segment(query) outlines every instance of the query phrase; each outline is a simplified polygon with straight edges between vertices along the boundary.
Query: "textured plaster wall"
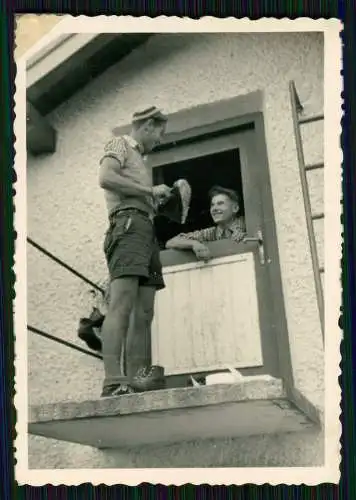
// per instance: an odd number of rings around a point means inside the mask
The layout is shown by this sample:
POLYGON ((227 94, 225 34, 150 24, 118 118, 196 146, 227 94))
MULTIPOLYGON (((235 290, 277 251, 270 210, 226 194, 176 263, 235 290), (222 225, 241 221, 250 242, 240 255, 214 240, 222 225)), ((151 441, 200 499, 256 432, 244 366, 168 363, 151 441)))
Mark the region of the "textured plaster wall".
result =
POLYGON ((70 469, 83 468, 158 468, 175 467, 179 468, 200 467, 289 467, 303 467, 323 465, 323 439, 321 433, 309 432, 270 436, 256 436, 245 439, 232 439, 189 442, 183 445, 177 444, 162 447, 141 447, 135 450, 123 449, 119 451, 109 450, 101 451, 88 447, 41 438, 31 438, 29 461, 29 467, 35 469, 66 468, 70 469))
MULTIPOLYGON (((240 95, 259 89, 265 90, 265 120, 267 144, 281 263, 283 285, 296 386, 317 406, 323 407, 323 366, 322 345, 295 146, 287 82, 294 78, 307 114, 321 111, 323 107, 323 40, 320 34, 282 34, 219 34, 159 35, 91 83, 52 114, 50 119, 58 131, 58 146, 55 155, 28 159, 28 232, 31 237, 95 281, 101 279, 106 271, 102 251, 102 239, 106 224, 106 215, 102 194, 97 186, 98 161, 103 145, 114 126, 127 124, 133 110, 154 103, 170 113, 181 109, 240 95)), ((274 437, 264 436, 217 444, 213 456, 210 443, 195 443, 158 450, 142 450, 139 454, 118 452, 111 454, 30 436, 29 458, 31 468, 109 466, 182 466, 192 464, 190 456, 194 456, 194 465, 220 464, 225 465, 305 465, 323 462, 322 437, 317 431, 303 434, 274 437)), ((28 342, 29 404, 68 400, 80 400, 98 397, 103 374, 100 362, 29 333, 28 342)), ((28 251, 28 323, 75 342, 78 318, 88 310, 88 287, 30 247, 28 251)), ((304 134, 307 162, 322 160, 323 136, 320 126, 310 126, 304 134)), ((313 204, 322 204, 322 179, 314 179, 313 204)))

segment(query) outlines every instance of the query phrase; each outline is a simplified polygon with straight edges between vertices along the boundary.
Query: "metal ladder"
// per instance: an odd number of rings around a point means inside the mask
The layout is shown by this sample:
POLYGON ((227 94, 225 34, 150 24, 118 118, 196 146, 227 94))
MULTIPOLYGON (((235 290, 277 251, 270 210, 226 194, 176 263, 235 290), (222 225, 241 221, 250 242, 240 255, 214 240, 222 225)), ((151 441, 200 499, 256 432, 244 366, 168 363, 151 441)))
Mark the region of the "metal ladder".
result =
POLYGON ((296 89, 294 81, 290 81, 289 88, 292 111, 292 115, 297 152, 301 184, 303 196, 310 250, 311 254, 313 271, 315 280, 315 285, 323 339, 324 337, 324 295, 321 276, 324 272, 324 268, 320 267, 315 235, 314 221, 324 219, 324 213, 312 213, 307 176, 308 172, 319 169, 324 169, 324 163, 320 163, 307 165, 305 163, 301 130, 301 126, 315 122, 324 120, 324 114, 307 117, 300 117, 303 107, 299 99, 296 89))

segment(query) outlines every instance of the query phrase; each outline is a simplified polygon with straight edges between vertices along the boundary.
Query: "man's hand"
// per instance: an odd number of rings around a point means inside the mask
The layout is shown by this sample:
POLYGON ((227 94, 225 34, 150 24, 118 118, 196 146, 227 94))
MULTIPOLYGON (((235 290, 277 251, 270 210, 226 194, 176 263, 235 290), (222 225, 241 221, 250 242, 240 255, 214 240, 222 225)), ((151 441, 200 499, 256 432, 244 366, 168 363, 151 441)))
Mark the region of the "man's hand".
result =
POLYGON ((163 201, 170 196, 171 192, 171 188, 164 184, 159 185, 153 186, 152 191, 154 198, 158 199, 159 201, 163 201))
POLYGON ((193 245, 192 249, 196 256, 198 260, 202 260, 206 262, 210 260, 211 256, 210 252, 207 246, 200 242, 196 241, 193 245))

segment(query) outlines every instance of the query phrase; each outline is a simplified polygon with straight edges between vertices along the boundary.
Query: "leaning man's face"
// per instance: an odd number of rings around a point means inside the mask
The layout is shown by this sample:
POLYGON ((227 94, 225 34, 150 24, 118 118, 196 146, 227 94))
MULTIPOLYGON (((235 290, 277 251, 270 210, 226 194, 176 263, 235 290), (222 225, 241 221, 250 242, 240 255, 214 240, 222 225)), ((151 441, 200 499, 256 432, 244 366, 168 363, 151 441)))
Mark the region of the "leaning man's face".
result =
POLYGON ((213 219, 214 223, 219 224, 228 222, 233 219, 237 211, 237 207, 235 203, 227 196, 223 194, 219 194, 214 196, 211 202, 210 212, 213 219))

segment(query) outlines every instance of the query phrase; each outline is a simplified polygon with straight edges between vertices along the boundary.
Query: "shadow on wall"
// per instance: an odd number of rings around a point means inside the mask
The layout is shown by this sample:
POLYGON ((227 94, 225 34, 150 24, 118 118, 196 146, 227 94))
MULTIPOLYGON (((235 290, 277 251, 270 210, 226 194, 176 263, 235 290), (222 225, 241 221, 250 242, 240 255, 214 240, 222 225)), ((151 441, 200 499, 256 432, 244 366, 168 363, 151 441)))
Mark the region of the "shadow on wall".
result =
MULTIPOLYGON (((105 93, 108 86, 115 89, 116 94, 124 92, 126 88, 132 85, 137 86, 137 80, 138 72, 143 73, 148 70, 152 72, 153 68, 156 68, 158 74, 162 74, 162 80, 164 85, 164 70, 168 61, 175 57, 175 55, 186 51, 188 46, 197 45, 198 41, 197 36, 193 34, 182 34, 178 33, 168 34, 153 33, 143 44, 138 46, 120 60, 108 67, 103 73, 99 75, 83 87, 80 91, 81 98, 77 103, 75 111, 76 116, 80 116, 82 112, 90 109, 95 113, 95 108, 101 106, 101 95, 105 93), (122 76, 124 73, 124 80, 122 76)), ((77 100, 77 94, 74 94, 52 111, 45 116, 52 126, 62 128, 61 124, 66 123, 68 119, 73 118, 66 115, 66 110, 69 102, 73 100, 77 100)), ((160 96, 152 95, 151 99, 154 101, 160 96)), ((147 106, 151 103, 147 101, 147 106)), ((202 39, 201 35, 197 35, 202 39)))

